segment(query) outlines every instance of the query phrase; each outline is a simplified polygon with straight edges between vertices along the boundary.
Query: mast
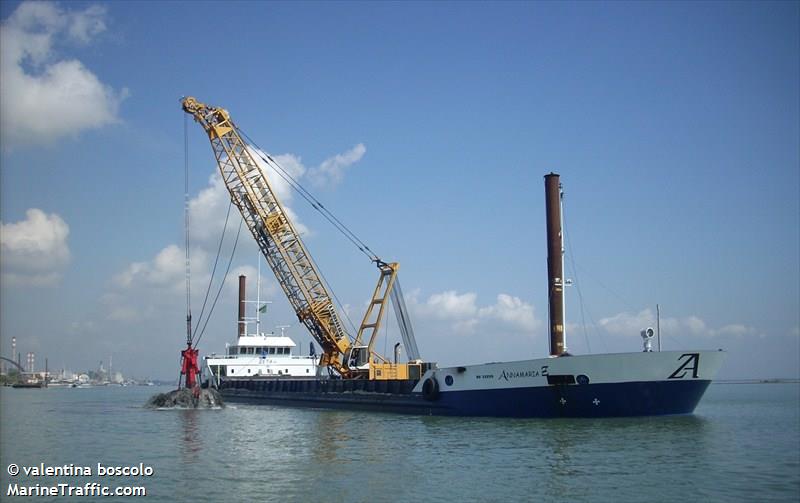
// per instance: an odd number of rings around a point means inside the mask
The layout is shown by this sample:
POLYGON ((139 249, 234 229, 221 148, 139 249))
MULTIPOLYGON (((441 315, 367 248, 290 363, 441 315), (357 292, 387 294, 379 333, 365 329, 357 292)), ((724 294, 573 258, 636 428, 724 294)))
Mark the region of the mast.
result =
POLYGON ((656 305, 657 311, 657 343, 659 353, 661 351, 660 330, 660 308, 659 304, 656 305))
POLYGON ((260 283, 261 285, 260 277, 261 273, 260 262, 260 252, 257 257, 258 270, 257 271, 257 289, 256 312, 256 335, 259 336, 261 335, 260 326, 260 315, 261 311, 260 294, 260 283))
POLYGON ((561 186, 559 180, 559 174, 552 173, 545 175, 546 215, 548 260, 548 292, 549 316, 550 356, 559 356, 566 351, 564 324, 564 283, 563 244, 561 210, 561 186))
POLYGON ((246 330, 246 277, 243 275, 239 275, 239 297, 238 320, 238 327, 237 334, 239 338, 247 335, 246 330))

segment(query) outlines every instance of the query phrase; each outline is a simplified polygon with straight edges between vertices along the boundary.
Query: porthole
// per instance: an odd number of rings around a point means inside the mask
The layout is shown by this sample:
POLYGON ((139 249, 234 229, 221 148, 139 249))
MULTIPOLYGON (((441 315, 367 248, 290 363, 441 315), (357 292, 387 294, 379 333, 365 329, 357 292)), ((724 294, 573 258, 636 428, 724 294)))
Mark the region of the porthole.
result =
POLYGON ((446 385, 451 386, 453 383, 453 378, 450 374, 445 377, 445 381, 446 385))
POLYGON ((577 376, 576 381, 578 384, 583 385, 589 384, 590 380, 589 380, 588 376, 582 374, 577 376))

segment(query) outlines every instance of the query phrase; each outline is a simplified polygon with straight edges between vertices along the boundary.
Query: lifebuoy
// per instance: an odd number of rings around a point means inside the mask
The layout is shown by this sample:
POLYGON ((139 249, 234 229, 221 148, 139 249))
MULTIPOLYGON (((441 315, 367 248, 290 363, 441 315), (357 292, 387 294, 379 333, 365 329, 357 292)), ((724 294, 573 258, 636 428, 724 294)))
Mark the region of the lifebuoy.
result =
POLYGON ((423 382, 422 391, 423 399, 431 401, 438 399, 439 395, 439 387, 438 382, 435 377, 430 377, 423 382))

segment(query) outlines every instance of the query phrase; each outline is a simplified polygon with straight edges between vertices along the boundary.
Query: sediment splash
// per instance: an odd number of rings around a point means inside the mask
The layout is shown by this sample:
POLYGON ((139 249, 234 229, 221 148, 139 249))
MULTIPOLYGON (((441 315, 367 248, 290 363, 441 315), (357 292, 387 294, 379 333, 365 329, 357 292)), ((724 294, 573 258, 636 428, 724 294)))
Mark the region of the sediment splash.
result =
POLYGON ((183 388, 165 393, 157 394, 150 398, 145 405, 146 408, 180 408, 193 409, 191 408, 204 409, 222 408, 225 406, 220 395, 217 390, 211 388, 201 389, 197 396, 189 389, 183 388))

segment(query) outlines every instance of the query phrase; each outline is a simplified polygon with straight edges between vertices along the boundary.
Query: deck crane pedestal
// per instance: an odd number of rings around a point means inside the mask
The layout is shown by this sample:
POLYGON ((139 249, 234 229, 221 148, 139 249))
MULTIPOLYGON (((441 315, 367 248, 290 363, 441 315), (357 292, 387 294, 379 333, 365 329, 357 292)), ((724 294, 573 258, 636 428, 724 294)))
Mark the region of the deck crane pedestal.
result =
POLYGON ((348 334, 335 307, 329 290, 265 173, 255 159, 256 154, 267 162, 275 163, 268 155, 266 159, 244 142, 238 129, 225 109, 206 105, 191 97, 182 99, 182 109, 192 116, 206 131, 222 177, 233 203, 237 207, 298 318, 322 349, 320 364, 342 378, 382 380, 403 379, 420 379, 423 363, 419 358, 402 298, 394 290, 399 264, 374 260, 380 271, 380 278, 355 340, 348 334), (388 298, 394 301, 406 347, 414 350, 407 353, 412 360, 407 363, 393 362, 375 351, 374 346, 388 298))

